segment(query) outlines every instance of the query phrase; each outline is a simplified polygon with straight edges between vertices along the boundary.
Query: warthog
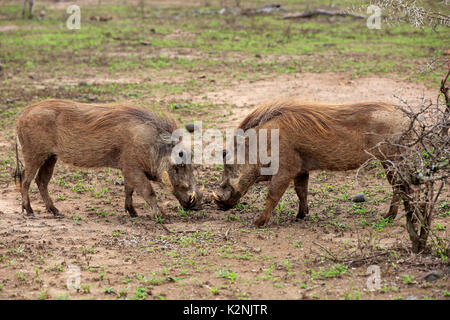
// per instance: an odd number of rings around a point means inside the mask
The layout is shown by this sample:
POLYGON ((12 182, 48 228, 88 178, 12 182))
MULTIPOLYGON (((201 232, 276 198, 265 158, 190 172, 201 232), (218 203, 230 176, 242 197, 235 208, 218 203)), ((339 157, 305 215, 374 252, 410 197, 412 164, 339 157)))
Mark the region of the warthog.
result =
POLYGON ((20 174, 20 190, 22 197, 22 210, 26 210, 27 215, 34 217, 28 194, 30 183, 37 173, 36 181, 47 210, 57 216, 62 214, 54 205, 48 193, 48 184, 51 178, 55 164, 58 160, 74 166, 87 168, 106 167, 121 169, 124 178, 125 192, 125 210, 133 217, 137 215, 132 203, 132 197, 134 190, 141 194, 150 207, 150 215, 160 214, 155 193, 149 180, 161 182, 168 186, 184 208, 191 209, 198 209, 203 195, 196 185, 192 166, 185 161, 190 154, 190 150, 177 149, 177 156, 181 159, 173 159, 172 149, 176 142, 172 140, 172 132, 178 128, 174 120, 143 109, 123 104, 104 105, 79 103, 70 101, 52 99, 39 102, 24 109, 17 122, 17 133, 22 149, 25 170, 20 174))
MULTIPOLYGON (((264 104, 252 111, 240 124, 239 129, 245 131, 251 128, 256 130, 259 138, 259 129, 267 129, 268 137, 271 129, 279 129, 279 168, 277 174, 262 176, 260 170, 263 166, 259 160, 256 164, 250 164, 248 160, 249 154, 248 137, 245 138, 246 159, 244 164, 225 164, 224 170, 219 188, 213 194, 219 208, 226 210, 236 205, 240 199, 254 183, 261 181, 269 181, 268 192, 265 209, 255 222, 256 227, 267 224, 275 207, 292 180, 299 199, 299 207, 297 218, 302 219, 308 212, 307 197, 309 170, 322 170, 339 171, 356 169, 372 157, 366 151, 370 152, 377 157, 394 155, 394 150, 386 150, 386 144, 376 145, 384 139, 400 133, 402 128, 406 123, 402 112, 392 105, 380 102, 372 102, 344 105, 327 105, 301 102, 295 99, 286 99, 264 104)), ((385 167, 388 180, 393 185, 394 193, 387 216, 396 217, 400 198, 400 187, 393 184, 393 174, 385 167)), ((224 157, 230 156, 231 151, 224 150, 224 157)), ((268 139, 268 153, 271 148, 270 139, 268 139)))

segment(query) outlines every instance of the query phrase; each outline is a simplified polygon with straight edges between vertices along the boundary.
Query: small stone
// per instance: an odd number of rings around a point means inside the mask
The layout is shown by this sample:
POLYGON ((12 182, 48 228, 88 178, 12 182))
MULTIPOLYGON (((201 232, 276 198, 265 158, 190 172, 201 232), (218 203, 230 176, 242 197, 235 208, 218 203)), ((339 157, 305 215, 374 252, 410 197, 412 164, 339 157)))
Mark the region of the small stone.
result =
POLYGON ((89 101, 93 102, 98 100, 98 98, 95 94, 94 96, 89 96, 88 99, 89 101))
POLYGON ((367 201, 365 199, 365 197, 363 193, 358 193, 360 194, 355 195, 352 200, 354 202, 363 202, 367 201))
POLYGON ((444 273, 440 270, 433 270, 429 272, 423 277, 424 282, 425 281, 430 282, 435 281, 443 277, 444 275, 444 273))
POLYGON ((151 42, 147 41, 141 41, 141 43, 140 41, 141 45, 145 45, 146 46, 151 45, 151 42))
POLYGON ((87 86, 88 85, 87 81, 83 81, 85 80, 81 81, 77 84, 80 86, 87 86))
POLYGON ((418 300, 418 298, 417 297, 413 295, 408 295, 410 296, 407 296, 406 300, 418 300))
POLYGON ((13 102, 13 100, 8 98, 8 99, 5 100, 6 104, 14 103, 13 102))
POLYGON ((180 109, 183 107, 181 105, 177 104, 174 106, 174 109, 180 109))
POLYGON ((197 126, 193 123, 189 123, 185 125, 186 130, 191 133, 195 131, 197 128, 197 126))

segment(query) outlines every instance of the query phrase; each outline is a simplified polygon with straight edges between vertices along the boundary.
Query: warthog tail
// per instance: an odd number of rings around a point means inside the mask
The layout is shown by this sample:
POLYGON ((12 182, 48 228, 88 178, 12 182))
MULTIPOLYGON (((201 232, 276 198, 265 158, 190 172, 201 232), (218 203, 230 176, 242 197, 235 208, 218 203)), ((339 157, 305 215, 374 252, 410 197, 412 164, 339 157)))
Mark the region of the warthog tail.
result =
POLYGON ((18 145, 17 136, 16 138, 15 146, 16 156, 16 168, 14 174, 14 179, 16 187, 19 192, 21 191, 22 177, 22 170, 23 166, 19 158, 18 149, 18 145))

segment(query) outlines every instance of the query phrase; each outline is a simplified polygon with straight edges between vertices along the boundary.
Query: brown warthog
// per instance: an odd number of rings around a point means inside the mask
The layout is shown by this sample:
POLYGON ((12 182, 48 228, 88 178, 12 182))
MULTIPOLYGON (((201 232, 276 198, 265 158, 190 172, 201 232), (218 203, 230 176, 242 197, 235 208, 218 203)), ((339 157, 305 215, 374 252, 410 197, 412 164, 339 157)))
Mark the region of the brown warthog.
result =
POLYGON ((190 150, 177 149, 178 160, 172 156, 172 148, 178 142, 172 141, 172 132, 178 128, 174 120, 143 109, 123 104, 102 105, 94 104, 86 104, 62 100, 46 100, 25 108, 17 123, 17 132, 22 149, 25 170, 21 173, 20 185, 22 200, 22 210, 26 210, 27 215, 34 216, 30 203, 28 192, 32 180, 37 173, 36 181, 47 210, 55 215, 61 215, 49 196, 47 188, 57 160, 79 167, 108 167, 120 169, 124 177, 125 193, 125 208, 132 217, 137 215, 132 203, 132 197, 134 190, 141 194, 150 207, 150 215, 160 214, 155 194, 149 180, 162 182, 168 186, 184 208, 195 209, 199 207, 202 195, 196 186, 192 166, 185 161, 190 155, 190 150))
MULTIPOLYGON (((254 110, 243 120, 238 129, 246 131, 254 128, 259 138, 261 129, 267 129, 268 138, 272 129, 279 129, 279 144, 278 171, 271 175, 261 175, 261 167, 268 167, 257 160, 255 164, 249 164, 249 136, 242 142, 245 147, 245 163, 241 164, 225 164, 221 184, 214 194, 215 201, 221 209, 225 210, 235 206, 252 184, 261 181, 269 181, 268 195, 264 212, 256 219, 255 226, 262 226, 267 224, 275 207, 292 180, 299 199, 299 207, 297 218, 303 218, 308 212, 307 197, 309 170, 326 170, 339 171, 356 169, 372 157, 366 151, 370 152, 377 157, 394 155, 394 150, 387 150, 384 144, 377 144, 384 139, 400 133, 406 122, 402 112, 392 105, 380 102, 373 102, 345 105, 327 105, 304 102, 294 99, 275 101, 261 105, 254 110)), ((387 216, 396 216, 400 197, 400 186, 393 186, 394 193, 387 216)), ((236 158, 236 151, 224 151, 224 157, 236 158)), ((392 184, 393 177, 390 171, 386 170, 388 180, 392 184)), ((271 153, 271 140, 267 139, 268 153, 271 153)), ((235 134, 235 145, 237 139, 235 134)))

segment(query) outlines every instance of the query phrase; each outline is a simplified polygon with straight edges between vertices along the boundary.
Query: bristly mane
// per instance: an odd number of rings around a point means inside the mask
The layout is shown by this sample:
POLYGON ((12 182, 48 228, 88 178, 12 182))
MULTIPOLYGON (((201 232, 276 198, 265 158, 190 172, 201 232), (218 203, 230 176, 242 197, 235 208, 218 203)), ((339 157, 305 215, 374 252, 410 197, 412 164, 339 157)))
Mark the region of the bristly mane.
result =
POLYGON ((94 129, 98 129, 110 125, 119 121, 136 120, 153 125, 158 131, 163 132, 172 133, 178 127, 174 119, 170 117, 159 115, 153 111, 126 105, 116 105, 117 108, 106 110, 100 113, 98 113, 88 120, 94 129))
POLYGON ((241 123, 239 127, 245 131, 251 128, 257 127, 267 122, 276 118, 280 123, 279 127, 283 127, 292 130, 307 130, 314 134, 321 135, 327 134, 333 131, 332 121, 333 119, 319 108, 315 108, 314 105, 299 102, 298 100, 289 99, 287 100, 277 100, 265 103, 253 110, 241 123))
POLYGON ((372 102, 347 105, 328 105, 302 101, 298 98, 290 98, 288 99, 280 99, 264 103, 253 110, 241 123, 238 127, 245 131, 251 128, 255 128, 275 119, 279 122, 278 128, 284 128, 295 131, 303 131, 318 136, 322 136, 334 133, 337 123, 354 115, 360 112, 369 112, 392 107, 382 102, 372 102))
POLYGON ((56 110, 63 105, 67 104, 64 111, 68 112, 73 111, 74 117, 82 112, 84 119, 83 125, 93 130, 99 130, 105 128, 110 128, 127 121, 137 121, 150 124, 156 128, 160 132, 164 132, 171 133, 178 128, 176 121, 171 117, 164 115, 160 115, 151 110, 120 103, 110 104, 106 105, 100 104, 94 104, 74 103, 70 101, 54 99, 45 100, 47 107, 52 107, 56 110))

